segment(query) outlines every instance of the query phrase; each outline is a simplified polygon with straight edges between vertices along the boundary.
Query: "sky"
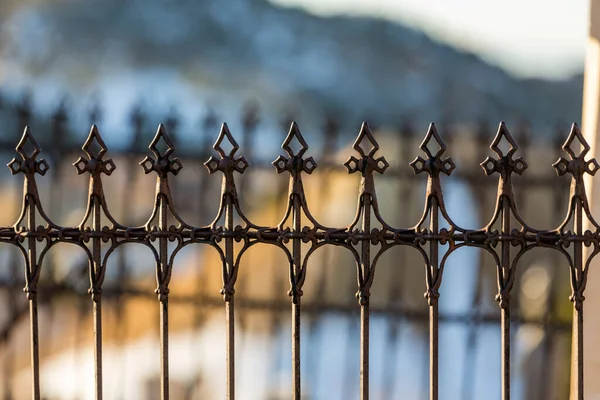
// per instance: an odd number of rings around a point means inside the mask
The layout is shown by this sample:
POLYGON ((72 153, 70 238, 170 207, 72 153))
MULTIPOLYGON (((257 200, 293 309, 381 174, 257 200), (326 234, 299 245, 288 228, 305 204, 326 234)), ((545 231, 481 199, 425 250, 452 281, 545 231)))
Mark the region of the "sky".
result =
POLYGON ((518 76, 557 79, 567 78, 582 71, 583 67, 588 26, 589 0, 504 0, 500 1, 486 0, 271 0, 275 4, 304 8, 310 12, 321 15, 365 15, 397 21, 424 31, 433 38, 472 52, 518 76))

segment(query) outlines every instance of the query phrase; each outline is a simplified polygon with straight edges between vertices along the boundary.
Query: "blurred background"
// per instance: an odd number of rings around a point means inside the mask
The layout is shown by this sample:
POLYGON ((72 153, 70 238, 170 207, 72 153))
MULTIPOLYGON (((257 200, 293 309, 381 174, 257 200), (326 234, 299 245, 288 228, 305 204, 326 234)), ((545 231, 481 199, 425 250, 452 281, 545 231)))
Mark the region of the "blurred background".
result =
MULTIPOLYGON (((177 208, 185 221, 199 227, 211 223, 218 209, 220 176, 210 176, 204 166, 222 121, 227 121, 251 167, 236 177, 243 209, 253 223, 274 227, 285 211, 288 176, 278 176, 272 166, 292 119, 297 121, 319 167, 305 182, 309 207, 318 221, 327 226, 346 227, 354 215, 360 177, 348 175, 342 164, 354 151, 350 148, 362 120, 368 120, 391 168, 376 179, 381 212, 393 227, 412 227, 423 210, 426 177, 414 175, 408 164, 419 153, 418 146, 430 121, 435 121, 458 169, 443 181, 448 211, 458 225, 471 228, 483 227, 492 216, 498 177, 486 178, 478 165, 487 155, 499 121, 505 120, 530 168, 514 181, 521 213, 533 228, 555 228, 566 212, 569 179, 556 177, 552 164, 572 122, 580 122, 588 2, 510 0, 494 5, 473 0, 332 0, 76 1, 0 1, 0 155, 8 163, 25 125, 30 125, 52 169, 38 180, 44 207, 54 222, 64 226, 78 225, 85 214, 87 179, 72 168, 92 123, 97 124, 118 170, 104 179, 109 208, 119 222, 131 226, 144 225, 152 210, 155 179, 139 167, 159 122, 164 122, 185 168, 172 182, 177 208)), ((500 399, 500 346, 499 309, 495 301, 495 264, 481 251, 466 248, 453 254, 445 271, 440 300, 440 391, 442 399, 500 399)), ((513 399, 562 399, 568 396, 571 314, 568 267, 548 252, 537 250, 522 259, 513 293, 513 399)), ((382 256, 372 292, 371 393, 373 399, 428 399, 428 320, 423 263, 415 251, 397 248, 382 256)), ((304 293, 302 351, 303 392, 307 399, 351 399, 359 397, 359 307, 355 298, 357 274, 347 253, 327 246, 310 260, 304 293)), ((106 399, 159 399, 159 331, 153 256, 138 246, 125 246, 111 256, 104 286, 104 386, 106 399)), ((237 326, 237 392, 240 399, 289 399, 291 379, 290 308, 286 259, 274 249, 259 245, 249 251, 242 262, 236 290, 237 326)), ((201 245, 179 253, 171 285, 170 348, 171 394, 174 399, 217 399, 225 396, 225 331, 219 259, 201 245)), ((91 305, 86 255, 71 246, 59 245, 45 258, 40 285, 40 338, 42 393, 45 399, 93 399, 93 361, 91 305)), ((4 400, 29 398, 28 306, 24 294, 23 262, 19 253, 9 245, 0 245, 0 395, 4 400)), ((0 226, 13 225, 21 209, 22 180, 0 171, 0 226)))

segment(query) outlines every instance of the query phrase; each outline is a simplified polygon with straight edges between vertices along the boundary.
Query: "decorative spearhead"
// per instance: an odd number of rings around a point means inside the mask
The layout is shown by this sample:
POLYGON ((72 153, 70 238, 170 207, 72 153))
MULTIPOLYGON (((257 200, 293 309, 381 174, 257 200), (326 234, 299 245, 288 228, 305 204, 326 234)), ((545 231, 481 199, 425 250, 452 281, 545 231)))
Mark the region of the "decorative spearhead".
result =
POLYGON ((41 153, 41 149, 31 132, 30 127, 26 126, 23 134, 15 149, 21 158, 22 159, 13 158, 7 165, 12 174, 24 173, 27 175, 32 175, 37 173, 43 176, 48 171, 49 167, 45 159, 37 160, 37 156, 41 153))
POLYGON ((104 173, 110 176, 116 167, 112 159, 104 160, 102 159, 108 150, 95 124, 93 125, 87 138, 82 147, 82 149, 89 159, 81 157, 73 164, 77 170, 78 174, 80 175, 86 172, 93 174, 97 172, 104 173))
POLYGON ((553 165, 559 176, 561 176, 568 172, 575 177, 580 177, 585 173, 589 173, 590 175, 594 175, 600 167, 600 166, 594 157, 586 162, 585 158, 591 148, 583 136, 577 124, 573 124, 569 136, 562 146, 563 151, 568 154, 569 159, 562 157, 557 160, 553 165))
POLYGON ((287 153, 287 157, 282 155, 278 156, 272 163, 279 174, 285 171, 294 172, 292 171, 311 173, 316 169, 317 165, 313 157, 305 159, 302 157, 309 148, 298 127, 297 123, 292 121, 290 129, 281 147, 287 153))
POLYGON ((422 172, 426 172, 430 175, 436 175, 441 172, 449 176, 456 167, 453 161, 450 157, 442 158, 447 148, 437 131, 435 124, 431 123, 429 127, 426 135, 419 147, 427 156, 427 159, 418 156, 409 164, 413 169, 416 175, 422 172))
POLYGON ((350 155, 349 159, 344 164, 350 174, 360 171, 363 175, 367 172, 375 171, 382 174, 389 166, 389 164, 383 156, 378 158, 374 157, 379 148, 379 146, 372 133, 369 126, 366 122, 363 122, 359 133, 353 145, 353 149, 359 153, 360 159, 350 155))
POLYGON ((490 147, 490 148, 498 157, 495 159, 489 156, 480 164, 487 177, 496 172, 508 176, 513 172, 515 172, 520 175, 527 169, 528 165, 522 157, 518 157, 517 159, 513 159, 513 156, 519 147, 511 135, 505 123, 501 121, 496 135, 490 147), (505 141, 509 146, 505 155, 500 146, 505 141))
POLYGON ((153 171, 164 177, 169 173, 176 175, 184 168, 179 158, 170 159, 171 156, 175 149, 174 145, 169 137, 163 124, 160 124, 156 134, 149 146, 150 151, 153 153, 154 157, 147 156, 139 163, 143 168, 145 173, 148 174, 153 171))
POLYGON ((238 144, 230 132, 226 123, 223 123, 218 137, 212 148, 219 154, 221 159, 211 156, 204 164, 212 175, 217 171, 227 172, 232 169, 242 174, 249 165, 247 161, 243 156, 236 158, 235 153, 240 149, 238 144), (224 147, 228 143, 230 147, 228 152, 224 147))

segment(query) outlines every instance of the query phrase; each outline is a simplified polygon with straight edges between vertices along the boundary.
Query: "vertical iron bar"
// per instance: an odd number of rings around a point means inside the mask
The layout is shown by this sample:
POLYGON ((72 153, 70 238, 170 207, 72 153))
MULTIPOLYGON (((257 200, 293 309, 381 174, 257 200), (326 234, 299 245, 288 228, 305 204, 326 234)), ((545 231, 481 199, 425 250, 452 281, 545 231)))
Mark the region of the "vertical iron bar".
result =
MULTIPOLYGON (((430 305, 429 325, 430 329, 429 335, 430 337, 430 400, 438 400, 438 323, 439 325, 438 305, 437 298, 430 305)), ((436 196, 431 196, 430 221, 430 230, 432 234, 437 234, 439 229, 438 210, 439 204, 436 196)), ((430 267, 434 275, 438 268, 438 241, 433 239, 430 243, 430 267)))
MULTIPOLYGON (((168 295, 160 296, 160 329, 161 363, 161 400, 169 400, 169 368, 168 335, 168 295)), ((162 232, 168 231, 167 220, 168 205, 164 196, 161 196, 159 206, 159 230, 162 232)), ((160 264, 163 271, 169 268, 168 263, 168 242, 166 237, 162 236, 159 239, 160 253, 160 264)))
MULTIPOLYGON (((29 297, 30 321, 30 337, 31 353, 32 375, 32 398, 35 400, 40 400, 39 354, 38 333, 38 321, 37 292, 32 293, 28 293, 29 297)), ((37 264, 36 237, 28 237, 28 260, 31 271, 38 267, 37 264)), ((28 195, 27 201, 28 209, 28 224, 29 230, 34 231, 36 226, 35 209, 36 205, 35 200, 32 196, 28 195)))
POLYGON ((300 359, 300 298, 298 302, 292 305, 292 320, 293 318, 292 329, 293 340, 292 344, 293 366, 292 365, 293 373, 293 387, 294 389, 293 400, 301 400, 301 382, 300 359))
POLYGON ((102 342, 101 301, 94 301, 93 304, 94 330, 94 337, 95 345, 94 349, 95 369, 95 398, 98 400, 102 400, 102 342))
POLYGON ((32 397, 35 400, 40 400, 39 370, 39 358, 38 335, 38 318, 37 299, 34 297, 29 300, 30 318, 30 328, 31 334, 30 338, 31 342, 31 351, 32 373, 33 380, 32 389, 33 390, 32 397))
POLYGON ((235 400, 235 332, 234 309, 234 297, 232 296, 230 300, 225 303, 226 321, 226 330, 227 352, 227 400, 235 400))
POLYGON ((502 348, 503 348, 502 355, 502 400, 510 400, 510 308, 501 308, 501 316, 502 348))
MULTIPOLYGON (((510 300, 507 296, 504 300, 507 304, 501 308, 502 362, 502 400, 510 400, 510 300)), ((506 278, 510 272, 510 242, 503 240, 501 244, 501 250, 502 252, 501 261, 502 275, 506 278)), ((502 199, 502 234, 510 234, 510 204, 504 196, 502 199)))
MULTIPOLYGON (((102 321, 101 294, 97 292, 92 293, 93 307, 94 331, 94 357, 95 379, 95 396, 96 400, 102 400, 103 395, 102 390, 102 321)), ((101 263, 101 239, 95 236, 92 240, 93 269, 95 275, 102 268, 101 263)), ((94 232, 98 233, 101 232, 101 206, 99 198, 95 196, 92 198, 93 204, 93 212, 92 221, 94 232)))
POLYGON ((572 355, 571 372, 571 400, 584 400, 583 391, 583 307, 579 308, 574 308, 573 323, 572 355))
MULTIPOLYGON (((576 296, 574 300, 572 338, 571 371, 571 400, 583 400, 583 308, 583 304, 576 296)), ((583 244, 579 241, 575 241, 574 246, 574 265, 576 277, 576 282, 582 282, 583 254, 583 244)), ((583 235, 583 229, 582 202, 580 198, 576 198, 576 202, 574 214, 575 232, 576 235, 583 235)))
MULTIPOLYGON (((301 310, 301 296, 296 296, 296 300, 292 304, 292 370, 293 400, 301 400, 301 371, 300 362, 301 310)), ((301 223, 301 201, 298 195, 293 195, 293 219, 292 223, 294 232, 301 232, 302 228, 301 223)), ((301 266, 301 242, 299 238, 293 238, 293 262, 294 276, 300 273, 301 266)))
MULTIPOLYGON (((226 318, 226 336, 227 358, 227 400, 235 400, 235 326, 234 303, 234 293, 226 300, 225 306, 226 318)), ((228 193, 225 197, 225 226, 228 232, 232 232, 234 227, 233 214, 233 206, 232 199, 228 193)), ((228 274, 234 269, 233 238, 229 236, 225 238, 225 254, 228 274)))
MULTIPOLYGON (((361 304, 361 329, 360 346, 361 350, 360 355, 360 400, 369 400, 369 319, 370 315, 369 306, 369 296, 365 296, 361 304)), ((363 197, 364 214, 363 212, 362 229, 364 234, 370 234, 371 226, 371 196, 366 193, 363 197)), ((362 264, 363 275, 364 279, 370 275, 371 260, 370 253, 370 240, 363 240, 361 244, 362 248, 361 260, 362 264)))

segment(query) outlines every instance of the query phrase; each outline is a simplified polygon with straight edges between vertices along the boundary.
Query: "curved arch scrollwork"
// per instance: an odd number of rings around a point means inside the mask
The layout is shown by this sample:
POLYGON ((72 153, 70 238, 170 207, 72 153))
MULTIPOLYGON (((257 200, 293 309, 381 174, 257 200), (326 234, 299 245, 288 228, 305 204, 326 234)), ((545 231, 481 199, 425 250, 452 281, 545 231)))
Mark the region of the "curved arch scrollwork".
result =
POLYGON ((524 252, 535 246, 555 249, 564 252, 571 242, 574 248, 591 247, 588 260, 574 261, 573 299, 581 298, 590 261, 598 252, 600 226, 592 216, 583 181, 584 173, 594 174, 600 167, 595 159, 585 160, 590 148, 575 124, 562 148, 568 157, 561 157, 554 165, 559 175, 572 174, 569 205, 564 221, 554 230, 540 230, 527 225, 519 212, 514 196, 511 177, 512 173, 522 174, 528 166, 522 157, 513 158, 519 148, 503 122, 490 147, 497 157, 488 157, 480 164, 487 176, 499 172, 498 192, 492 219, 481 229, 467 229, 456 225, 446 210, 440 178, 442 174, 450 175, 456 167, 452 159, 444 156, 447 148, 432 123, 420 147, 427 157, 418 157, 410 163, 415 173, 428 173, 427 188, 423 212, 415 225, 408 228, 394 228, 382 218, 374 184, 374 173, 384 173, 389 165, 385 158, 376 155, 379 147, 368 125, 364 123, 353 146, 358 155, 350 157, 344 164, 350 173, 361 173, 361 180, 355 216, 349 225, 341 228, 325 227, 311 214, 304 190, 302 173, 310 174, 318 167, 313 157, 304 157, 309 148, 296 123, 292 124, 282 147, 284 151, 273 163, 278 173, 286 172, 291 175, 286 209, 280 222, 274 227, 259 226, 251 222, 241 209, 233 173, 244 173, 248 165, 246 158, 235 155, 240 148, 225 123, 213 147, 219 157, 210 157, 205 164, 210 173, 221 172, 223 177, 219 208, 211 224, 197 228, 184 221, 175 208, 169 180, 169 174, 177 175, 184 165, 173 154, 176 148, 161 124, 148 148, 153 153, 140 162, 145 172, 157 174, 156 191, 151 215, 143 226, 127 227, 117 221, 110 212, 104 193, 102 175, 109 175, 117 168, 111 158, 106 158, 107 148, 96 126, 92 127, 82 149, 85 155, 73 163, 79 174, 89 173, 87 204, 81 223, 75 227, 61 227, 54 223, 43 209, 34 174, 44 175, 49 167, 44 159, 37 159, 41 151, 28 126, 16 148, 17 156, 8 165, 11 173, 24 175, 24 191, 21 212, 13 226, 0 230, 1 241, 24 246, 27 256, 26 293, 35 293, 39 270, 39 252, 59 241, 81 244, 91 243, 89 256, 92 264, 90 293, 94 296, 100 294, 104 273, 98 245, 110 242, 110 253, 123 242, 158 243, 157 276, 157 293, 161 299, 166 297, 175 255, 190 243, 205 243, 217 248, 222 243, 244 242, 238 255, 227 257, 227 250, 218 250, 223 262, 223 293, 226 298, 232 294, 241 255, 258 241, 282 248, 288 243, 312 243, 304 260, 294 260, 294 250, 290 252, 294 268, 290 290, 293 299, 299 294, 306 275, 305 270, 309 256, 325 244, 345 247, 354 252, 358 245, 361 262, 358 279, 358 297, 366 300, 379 256, 395 245, 408 245, 418 250, 428 265, 426 297, 437 298, 447 256, 461 246, 472 246, 498 252, 501 266, 499 276, 500 298, 506 297, 514 279, 511 260, 506 258, 507 248, 517 247, 524 252), (449 243, 447 254, 438 259, 435 247, 449 243), (365 264, 366 256, 372 246, 380 246, 374 258, 365 264), (173 251, 167 252, 165 245, 170 242, 177 242, 173 251), (234 213, 241 219, 242 225, 233 226, 234 213), (441 229, 438 213, 449 227, 441 229), (592 229, 577 228, 585 221, 592 229), (510 218, 517 221, 518 227, 510 227, 510 218), (579 152, 573 147, 577 141, 583 149, 579 152), (380 227, 372 227, 371 214, 380 227), (508 146, 506 153, 501 150, 503 140, 508 146), (505 224, 500 230, 494 227, 497 223, 505 224), (35 219, 41 215, 42 225, 35 219), (567 228, 574 223, 573 232, 567 228))
POLYGON ((44 158, 38 159, 41 149, 34 137, 29 126, 26 126, 20 140, 15 149, 18 155, 10 161, 7 165, 12 175, 23 174, 24 178, 24 188, 22 206, 19 217, 12 227, 15 235, 15 243, 22 250, 22 243, 27 242, 25 281, 25 290, 28 300, 36 300, 37 294, 37 285, 39 280, 41 263, 38 242, 45 242, 41 252, 51 244, 50 231, 61 228, 50 220, 43 208, 35 177, 36 173, 44 176, 50 167, 44 158), (38 225, 37 214, 40 215, 45 225, 38 225))
POLYGON ((487 176, 499 173, 498 188, 493 216, 486 226, 481 231, 486 237, 485 244, 489 251, 496 254, 497 279, 498 291, 496 299, 501 309, 506 310, 510 307, 510 293, 514 283, 517 260, 529 249, 524 239, 525 235, 529 233, 539 235, 540 231, 530 227, 524 222, 518 210, 513 189, 512 174, 516 173, 520 175, 529 167, 522 157, 513 158, 519 147, 509 131, 505 123, 501 122, 495 137, 490 146, 491 150, 496 154, 497 158, 487 157, 480 165, 487 176), (520 246, 518 257, 511 259, 511 247, 520 246), (518 228, 511 228, 511 222, 513 216, 521 226, 518 228), (505 141, 507 149, 505 154, 501 147, 505 141), (495 223, 500 223, 500 231, 494 228, 495 223), (500 243, 500 252, 495 251, 500 243))
POLYGON ((562 223, 552 232, 559 237, 556 245, 565 251, 573 242, 572 255, 573 261, 570 265, 571 286, 572 292, 570 298, 578 312, 582 311, 589 266, 592 260, 600 251, 600 246, 598 236, 600 227, 591 213, 584 182, 585 174, 595 175, 600 167, 595 158, 585 159, 591 148, 583 136, 577 124, 573 124, 568 137, 562 146, 562 150, 567 154, 568 158, 560 157, 553 165, 558 175, 571 174, 571 181, 568 208, 566 215, 562 223), (586 254, 583 247, 592 247, 591 251, 586 254), (568 230, 568 224, 573 223, 573 231, 568 230), (593 230, 585 229, 585 225, 590 226, 593 230))
MULTIPOLYGON (((313 157, 303 158, 309 148, 296 123, 292 122, 288 133, 281 147, 286 155, 279 155, 272 163, 278 174, 286 172, 290 174, 286 208, 283 217, 273 230, 277 232, 277 241, 282 245, 291 242, 290 262, 289 267, 290 289, 288 293, 292 300, 292 304, 298 304, 303 293, 302 288, 305 281, 308 260, 315 250, 325 243, 332 233, 345 231, 345 229, 329 228, 319 223, 310 212, 305 195, 302 173, 311 174, 318 167, 313 157), (306 254, 302 256, 301 247, 302 243, 311 243, 306 254), (304 216, 312 226, 304 225, 303 218, 304 216), (285 227, 288 222, 292 227, 285 227)), ((343 241, 338 241, 337 245, 347 247, 343 241)))
POLYGON ((441 185, 440 174, 450 175, 456 167, 451 157, 444 157, 447 148, 437 130, 436 126, 432 123, 419 147, 426 155, 426 159, 418 156, 410 164, 416 174, 425 172, 428 176, 424 210, 421 217, 413 229, 419 236, 416 242, 420 248, 428 243, 429 247, 426 272, 426 281, 427 287, 424 295, 430 306, 436 305, 439 298, 439 289, 441 285, 443 274, 444 262, 440 263, 439 256, 439 245, 449 244, 448 252, 453 251, 456 246, 454 238, 455 231, 463 234, 466 230, 458 226, 451 218, 446 209, 441 185), (450 228, 440 228, 439 215, 441 215, 450 228), (429 217, 429 227, 423 226, 429 217))

